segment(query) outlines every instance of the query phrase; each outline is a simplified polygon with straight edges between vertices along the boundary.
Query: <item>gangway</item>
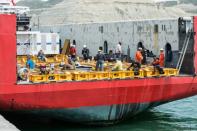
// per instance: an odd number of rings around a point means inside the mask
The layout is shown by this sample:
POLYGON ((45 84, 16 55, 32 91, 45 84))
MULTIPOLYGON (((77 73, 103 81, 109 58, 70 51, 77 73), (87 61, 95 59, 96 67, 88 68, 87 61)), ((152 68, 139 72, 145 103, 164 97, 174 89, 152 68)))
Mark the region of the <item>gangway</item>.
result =
POLYGON ((176 69, 178 69, 178 72, 180 72, 183 62, 183 61, 185 57, 186 52, 190 41, 190 39, 192 35, 192 29, 191 28, 187 30, 189 31, 186 33, 186 35, 182 49, 180 53, 180 56, 177 64, 176 69))

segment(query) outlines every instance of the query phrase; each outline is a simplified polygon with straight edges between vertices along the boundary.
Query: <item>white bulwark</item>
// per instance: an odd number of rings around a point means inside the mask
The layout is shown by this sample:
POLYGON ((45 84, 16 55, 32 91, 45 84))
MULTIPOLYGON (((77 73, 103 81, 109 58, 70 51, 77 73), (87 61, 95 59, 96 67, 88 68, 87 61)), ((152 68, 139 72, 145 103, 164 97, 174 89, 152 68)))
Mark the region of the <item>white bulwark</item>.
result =
POLYGON ((59 54, 59 50, 60 46, 59 43, 59 35, 56 33, 43 33, 31 31, 23 31, 25 32, 19 31, 21 32, 17 32, 17 55, 37 55, 40 50, 43 50, 45 54, 59 54))
POLYGON ((87 45, 90 50, 91 55, 96 55, 98 49, 101 45, 103 47, 105 52, 111 50, 115 50, 116 45, 120 42, 122 43, 123 53, 127 54, 128 45, 131 50, 131 58, 133 58, 139 43, 143 44, 144 47, 152 52, 157 55, 160 48, 165 48, 165 46, 170 44, 172 48, 172 51, 177 51, 179 43, 178 34, 178 19, 164 19, 160 20, 151 20, 129 21, 120 22, 100 23, 95 23, 79 24, 65 25, 43 26, 40 27, 41 31, 47 32, 51 31, 55 32, 59 32, 62 43, 66 38, 72 41, 75 40, 78 53, 80 56, 83 45, 87 45))

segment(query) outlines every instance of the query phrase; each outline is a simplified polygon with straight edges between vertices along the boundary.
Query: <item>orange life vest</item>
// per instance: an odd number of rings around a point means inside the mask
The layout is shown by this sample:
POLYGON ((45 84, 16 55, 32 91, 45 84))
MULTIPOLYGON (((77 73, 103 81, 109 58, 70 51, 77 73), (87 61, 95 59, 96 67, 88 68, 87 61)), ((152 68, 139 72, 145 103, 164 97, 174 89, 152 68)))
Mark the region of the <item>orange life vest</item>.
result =
POLYGON ((141 63, 141 62, 143 59, 143 57, 140 51, 137 51, 135 57, 136 62, 141 63))
POLYGON ((162 67, 164 67, 164 59, 165 61, 164 53, 160 53, 159 60, 159 65, 162 67))

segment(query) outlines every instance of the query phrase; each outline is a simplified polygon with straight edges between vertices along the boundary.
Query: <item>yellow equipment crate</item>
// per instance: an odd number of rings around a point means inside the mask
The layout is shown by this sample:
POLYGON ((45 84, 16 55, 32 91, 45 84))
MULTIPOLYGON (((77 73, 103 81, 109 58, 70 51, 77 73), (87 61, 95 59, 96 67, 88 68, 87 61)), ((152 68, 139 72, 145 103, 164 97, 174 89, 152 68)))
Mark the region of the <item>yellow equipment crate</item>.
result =
POLYGON ((134 72, 132 71, 122 71, 122 77, 123 79, 127 79, 134 78, 134 72))
POLYGON ((47 59, 46 57, 46 62, 49 63, 54 63, 55 61, 56 60, 52 57, 48 57, 47 59))
POLYGON ((97 72, 89 72, 89 80, 98 80, 99 78, 99 73, 97 72))
POLYGON ((144 76, 147 77, 152 77, 159 76, 159 73, 158 75, 156 68, 154 73, 154 70, 150 69, 145 69, 143 70, 144 72, 144 76))
POLYGON ((47 82, 47 78, 46 75, 30 75, 29 80, 34 83, 36 83, 47 82))
POLYGON ((72 81, 72 76, 70 72, 66 72, 63 74, 59 74, 59 81, 72 81))
POLYGON ((99 80, 101 80, 110 79, 110 75, 109 72, 97 72, 99 76, 99 80))
POLYGON ((27 60, 28 59, 20 57, 18 58, 17 56, 17 62, 18 64, 22 64, 22 65, 26 64, 27 60))
POLYGON ((115 71, 113 72, 114 71, 110 72, 110 78, 113 79, 121 79, 122 77, 122 71, 115 71))
MULTIPOLYGON (((145 74, 143 69, 140 69, 139 71, 139 75, 136 75, 134 74, 134 78, 144 78, 145 74)), ((134 73, 134 71, 132 72, 134 73)))
POLYGON ((73 76, 73 80, 78 81, 84 81, 88 80, 89 76, 89 73, 85 72, 74 72, 72 74, 73 76))
POLYGON ((177 69, 169 68, 168 71, 168 75, 170 76, 174 76, 178 75, 178 70, 177 69))
POLYGON ((32 60, 34 63, 37 63, 38 59, 35 57, 33 57, 32 60))
POLYGON ((18 58, 17 56, 17 63, 19 64, 23 64, 24 63, 22 59, 23 58, 18 58))
POLYGON ((56 55, 54 58, 55 62, 61 62, 66 60, 66 56, 62 54, 58 54, 60 55, 56 55))
POLYGON ((36 66, 40 67, 38 66, 42 65, 48 65, 44 62, 38 62, 37 61, 36 66))
POLYGON ((160 74, 159 71, 156 71, 157 76, 161 76, 165 77, 168 76, 169 69, 164 68, 164 70, 163 68, 164 74, 160 74))
POLYGON ((17 56, 17 58, 23 59, 27 60, 27 56, 22 55, 24 56, 17 56))
POLYGON ((59 80, 59 74, 51 74, 47 75, 47 82, 55 82, 59 80))

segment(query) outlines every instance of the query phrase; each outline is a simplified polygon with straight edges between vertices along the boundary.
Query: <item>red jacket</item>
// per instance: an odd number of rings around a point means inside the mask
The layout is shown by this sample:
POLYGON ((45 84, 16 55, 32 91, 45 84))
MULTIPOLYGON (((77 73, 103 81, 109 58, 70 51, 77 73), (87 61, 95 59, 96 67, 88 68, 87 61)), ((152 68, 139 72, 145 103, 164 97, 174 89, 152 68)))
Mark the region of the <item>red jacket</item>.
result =
POLYGON ((155 59, 152 63, 153 66, 159 65, 160 63, 161 62, 157 59, 155 59))
POLYGON ((70 55, 76 55, 76 48, 74 47, 70 47, 70 55))

